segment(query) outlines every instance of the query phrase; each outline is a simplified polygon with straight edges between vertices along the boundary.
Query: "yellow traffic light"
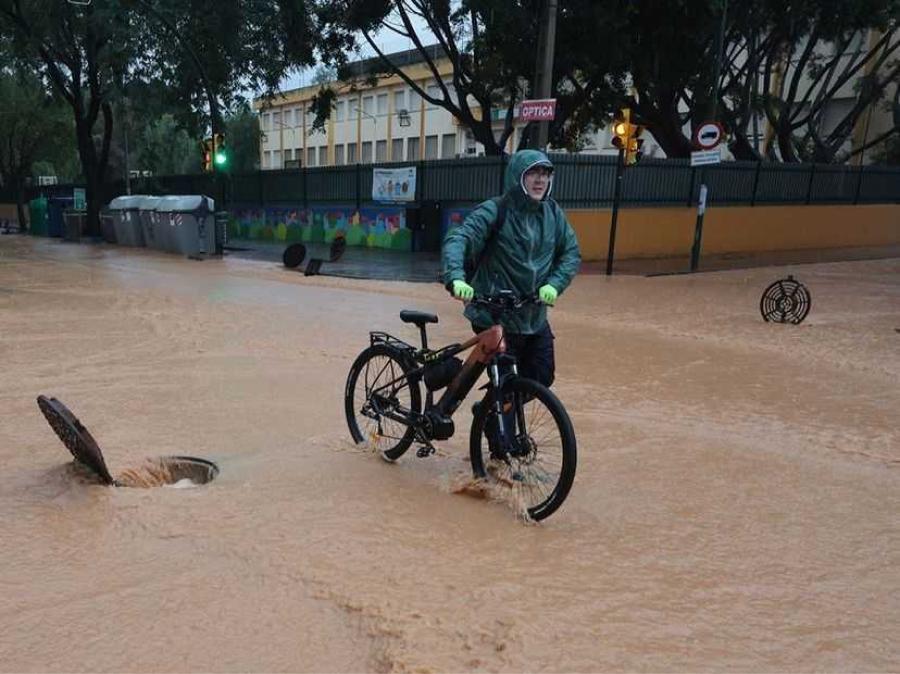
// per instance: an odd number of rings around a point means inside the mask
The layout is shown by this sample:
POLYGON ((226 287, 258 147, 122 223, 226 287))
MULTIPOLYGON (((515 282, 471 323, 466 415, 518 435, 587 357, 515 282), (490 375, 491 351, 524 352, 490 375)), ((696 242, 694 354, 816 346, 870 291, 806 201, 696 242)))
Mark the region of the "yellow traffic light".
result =
POLYGON ((612 144, 620 150, 626 150, 628 146, 628 142, 630 135, 631 128, 630 119, 630 108, 623 108, 615 114, 613 125, 613 135, 612 144))
POLYGON ((641 148, 644 141, 640 137, 644 128, 631 122, 631 109, 623 108, 616 113, 612 127, 613 133, 612 144, 622 152, 623 163, 627 166, 635 164, 643 154, 641 148))

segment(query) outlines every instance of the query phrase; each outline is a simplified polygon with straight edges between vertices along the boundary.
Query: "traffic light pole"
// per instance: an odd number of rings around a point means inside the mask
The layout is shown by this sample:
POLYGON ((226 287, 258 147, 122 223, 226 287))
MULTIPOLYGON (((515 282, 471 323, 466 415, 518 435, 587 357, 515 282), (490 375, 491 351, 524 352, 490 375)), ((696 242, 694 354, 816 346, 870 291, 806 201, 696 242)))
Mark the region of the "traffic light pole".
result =
MULTIPOLYGON (((545 12, 540 30, 534 87, 535 97, 539 99, 547 99, 552 97, 553 71, 555 48, 557 10, 558 0, 544 0, 545 12)), ((545 150, 549 140, 549 121, 536 122, 537 132, 531 134, 531 148, 545 150)))
POLYGON ((614 193, 614 197, 611 220, 606 271, 606 275, 611 275, 612 271, 615 247, 618 214, 621 197, 624 173, 624 150, 620 148, 618 152, 616 172, 616 183, 614 193))

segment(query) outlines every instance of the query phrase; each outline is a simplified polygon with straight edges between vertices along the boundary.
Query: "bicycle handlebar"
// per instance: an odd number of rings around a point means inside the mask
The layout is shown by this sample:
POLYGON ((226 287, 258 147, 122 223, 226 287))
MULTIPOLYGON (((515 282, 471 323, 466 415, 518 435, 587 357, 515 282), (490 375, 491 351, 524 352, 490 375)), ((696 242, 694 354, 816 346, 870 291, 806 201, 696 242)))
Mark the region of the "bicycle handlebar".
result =
POLYGON ((515 310, 527 305, 540 305, 545 304, 534 294, 522 297, 517 296, 511 291, 501 291, 500 293, 490 296, 476 296, 468 303, 478 306, 482 306, 493 312, 503 312, 515 310))

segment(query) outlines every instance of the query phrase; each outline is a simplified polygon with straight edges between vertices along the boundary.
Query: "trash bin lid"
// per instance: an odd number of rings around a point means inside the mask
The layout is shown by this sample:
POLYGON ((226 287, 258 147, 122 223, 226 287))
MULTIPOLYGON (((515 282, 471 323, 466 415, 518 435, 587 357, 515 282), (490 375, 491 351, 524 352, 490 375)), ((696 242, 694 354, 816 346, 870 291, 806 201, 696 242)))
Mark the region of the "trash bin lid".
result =
POLYGON ((137 207, 141 210, 155 210, 159 202, 163 197, 157 196, 144 196, 140 198, 137 207))
POLYGON ((205 211, 210 213, 214 211, 214 200, 209 197, 201 195, 180 195, 176 196, 161 197, 157 204, 155 210, 159 212, 176 212, 193 213, 197 211, 205 211))
POLYGON ((124 195, 115 198, 111 201, 108 207, 111 210, 126 210, 139 208, 142 200, 146 198, 146 195, 124 195))

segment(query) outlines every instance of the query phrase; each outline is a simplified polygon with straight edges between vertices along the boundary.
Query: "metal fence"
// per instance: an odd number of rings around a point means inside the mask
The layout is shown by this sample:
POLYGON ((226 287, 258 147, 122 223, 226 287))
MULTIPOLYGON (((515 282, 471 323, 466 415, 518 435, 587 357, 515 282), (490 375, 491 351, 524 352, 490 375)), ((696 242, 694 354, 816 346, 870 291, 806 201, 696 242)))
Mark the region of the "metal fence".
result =
MULTIPOLYGON (((624 171, 622 206, 689 206, 696 203, 701 183, 708 186, 708 203, 738 205, 900 203, 900 167, 875 165, 859 166, 757 162, 729 162, 703 167, 690 167, 688 160, 647 158, 624 171)), ((226 176, 203 174, 132 179, 132 194, 208 194, 219 202, 265 204, 291 203, 306 206, 327 203, 353 203, 360 205, 371 202, 372 172, 376 166, 391 168, 417 166, 416 202, 477 203, 502 192, 507 159, 502 156, 426 161, 412 163, 372 164, 278 170, 226 176)), ((610 156, 560 154, 551 156, 556 167, 552 196, 564 207, 608 207, 613 201, 617 158, 610 156)), ((125 193, 124 180, 105 185, 104 201, 125 193)), ((34 187, 30 193, 61 194, 73 186, 34 187)))

